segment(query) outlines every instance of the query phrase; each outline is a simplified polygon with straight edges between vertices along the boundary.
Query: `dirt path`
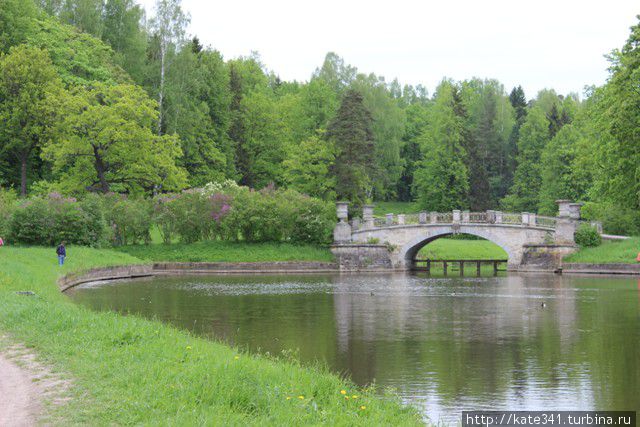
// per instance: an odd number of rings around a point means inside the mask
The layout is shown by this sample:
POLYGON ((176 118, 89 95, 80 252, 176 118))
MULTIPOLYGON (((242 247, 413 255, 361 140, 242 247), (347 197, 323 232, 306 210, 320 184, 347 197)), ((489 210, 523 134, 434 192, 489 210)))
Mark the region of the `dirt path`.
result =
MULTIPOLYGON (((66 380, 61 379, 59 375, 53 374, 49 368, 36 361, 34 354, 24 347, 17 345, 13 345, 9 347, 0 348, 0 427, 21 427, 37 425, 45 414, 45 405, 49 403, 56 405, 63 404, 67 399, 65 395, 70 383, 66 380)), ((6 337, 0 336, 0 342, 7 343, 6 337)))
POLYGON ((19 367, 15 363, 0 355, 0 426, 30 426, 35 425, 41 411, 41 406, 36 388, 31 381, 29 373, 19 367))

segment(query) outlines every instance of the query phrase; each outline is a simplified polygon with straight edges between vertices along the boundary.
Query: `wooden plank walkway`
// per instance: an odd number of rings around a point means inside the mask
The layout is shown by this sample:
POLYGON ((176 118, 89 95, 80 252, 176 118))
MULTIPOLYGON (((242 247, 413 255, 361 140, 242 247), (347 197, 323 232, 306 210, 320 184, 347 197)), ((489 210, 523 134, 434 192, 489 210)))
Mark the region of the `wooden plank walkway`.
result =
POLYGON ((474 260, 470 259, 460 260, 450 260, 428 259, 414 259, 412 269, 414 271, 423 271, 430 274, 433 266, 440 263, 442 264, 444 275, 447 276, 448 272, 448 267, 458 264, 459 268, 459 275, 464 277, 464 270, 465 264, 475 264, 476 268, 476 275, 481 276, 481 265, 486 264, 493 265, 493 269, 494 277, 500 271, 498 267, 500 263, 507 263, 508 260, 504 259, 496 260, 474 260), (424 263, 424 267, 420 265, 424 263))

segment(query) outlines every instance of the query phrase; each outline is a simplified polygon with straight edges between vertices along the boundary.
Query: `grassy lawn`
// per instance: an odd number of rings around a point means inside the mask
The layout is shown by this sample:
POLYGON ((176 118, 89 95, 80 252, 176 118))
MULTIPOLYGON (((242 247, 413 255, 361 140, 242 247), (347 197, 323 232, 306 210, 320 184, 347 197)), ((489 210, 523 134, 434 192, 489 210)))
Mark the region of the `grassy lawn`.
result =
POLYGON ((414 202, 374 202, 374 215, 381 217, 388 213, 401 214, 408 214, 421 212, 419 206, 414 202))
POLYGON ((143 260, 154 261, 197 262, 254 262, 277 261, 324 261, 329 262, 333 261, 333 256, 328 248, 308 245, 295 245, 284 243, 243 243, 219 241, 209 241, 190 244, 173 243, 169 245, 165 244, 138 245, 119 247, 117 251, 129 254, 143 260))
POLYGON ((618 241, 608 241, 597 247, 586 248, 582 248, 576 253, 564 258, 564 262, 581 263, 637 263, 636 258, 640 250, 640 237, 634 237, 630 239, 618 241))
POLYGON ((190 334, 159 322, 108 312, 99 313, 74 304, 58 291, 55 281, 61 274, 94 266, 139 263, 138 259, 121 252, 73 247, 68 248, 68 263, 63 267, 57 267, 54 248, 34 248, 2 247, 0 251, 0 332, 32 349, 42 361, 72 377, 74 399, 54 409, 55 424, 116 425, 417 425, 422 422, 414 409, 401 406, 395 398, 377 398, 372 391, 359 389, 350 382, 317 367, 302 367, 294 360, 280 360, 241 353, 227 345, 195 337, 190 334), (38 296, 21 296, 15 291, 34 291, 38 296), (340 390, 359 397, 346 400, 340 390))
POLYGON ((440 238, 430 243, 420 250, 418 258, 425 259, 445 259, 449 260, 460 259, 474 259, 478 260, 487 259, 507 259, 508 257, 506 253, 503 249, 491 242, 486 240, 462 240, 456 239, 440 238))

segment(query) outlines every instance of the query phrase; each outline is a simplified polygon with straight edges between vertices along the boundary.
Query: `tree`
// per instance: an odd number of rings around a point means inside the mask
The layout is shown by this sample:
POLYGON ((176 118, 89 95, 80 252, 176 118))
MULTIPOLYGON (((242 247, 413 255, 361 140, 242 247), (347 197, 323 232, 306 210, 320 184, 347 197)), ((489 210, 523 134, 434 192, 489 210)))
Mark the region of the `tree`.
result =
POLYGON ((284 162, 285 172, 285 182, 289 188, 294 189, 310 196, 330 200, 335 199, 335 177, 329 173, 334 164, 335 157, 334 148, 331 143, 319 137, 314 135, 294 146, 289 158, 284 162))
POLYGON ((371 182, 369 173, 374 166, 374 140, 372 128, 373 119, 364 104, 364 98, 360 93, 354 90, 346 90, 335 118, 330 123, 326 136, 328 141, 335 145, 336 153, 336 159, 331 171, 336 181, 336 194, 338 199, 350 201, 356 205, 363 205, 371 196, 371 182))
POLYGON ((46 49, 60 77, 67 86, 78 85, 88 85, 95 81, 106 82, 127 82, 131 79, 113 62, 113 50, 103 42, 85 33, 80 32, 70 25, 62 24, 55 18, 48 17, 44 19, 34 19, 32 27, 32 31, 25 35, 26 42, 31 46, 46 49))
POLYGON ((165 79, 168 66, 168 58, 171 50, 179 48, 184 38, 186 27, 190 20, 189 16, 184 14, 180 6, 181 0, 157 0, 155 7, 155 15, 151 22, 151 28, 157 38, 158 58, 160 68, 158 94, 159 113, 158 118, 158 135, 162 134, 163 130, 164 95, 165 95, 165 79))
POLYGON ((135 82, 139 84, 143 82, 146 54, 146 36, 141 25, 141 21, 144 14, 143 8, 132 0, 106 0, 104 11, 102 40, 109 44, 116 53, 116 60, 131 76, 135 82))
POLYGON ((326 54, 322 67, 315 70, 313 77, 318 78, 326 82, 335 92, 339 94, 346 90, 355 79, 357 75, 357 68, 356 68, 345 63, 345 60, 332 51, 326 54))
POLYGON ((549 139, 549 123, 542 108, 536 105, 529 112, 525 121, 520 130, 520 136, 518 142, 517 166, 514 177, 514 181, 509 194, 501 202, 504 209, 517 212, 524 211, 535 212, 539 204, 539 193, 541 186, 541 155, 549 139))
POLYGON ((583 164, 578 164, 581 155, 580 151, 588 141, 584 140, 589 137, 581 125, 569 124, 564 126, 546 146, 541 154, 541 183, 538 210, 539 214, 556 216, 557 210, 556 199, 583 200, 591 183, 591 168, 583 168, 583 164))
POLYGON ((415 189, 419 205, 424 209, 436 211, 447 211, 453 209, 465 208, 468 204, 467 195, 469 189, 467 168, 465 162, 466 153, 464 147, 464 112, 459 105, 457 89, 450 81, 445 80, 437 87, 433 105, 430 106, 427 124, 419 140, 423 159, 419 164, 415 173, 415 189))
POLYGON ((392 98, 383 79, 372 74, 368 76, 360 74, 351 84, 351 88, 356 90, 363 95, 365 108, 370 111, 373 120, 372 129, 374 137, 374 152, 375 166, 369 173, 372 179, 374 194, 375 199, 386 200, 397 197, 395 191, 399 180, 402 175, 403 165, 401 156, 402 140, 406 118, 404 112, 399 106, 397 100, 392 98))
POLYGON ((0 0, 0 53, 4 53, 8 52, 9 48, 24 42, 27 34, 32 31, 33 21, 37 15, 37 11, 32 1, 28 0, 0 0))
POLYGON ((515 122, 512 127, 509 137, 507 147, 507 169, 505 177, 505 184, 506 188, 510 188, 513 183, 513 177, 517 165, 516 158, 518 153, 517 148, 517 142, 519 138, 520 129, 526 118, 528 110, 525 94, 521 86, 513 88, 509 96, 509 100, 515 115, 515 122))
POLYGON ((598 127, 604 135, 594 147, 595 156, 599 165, 594 181, 593 196, 597 199, 613 203, 620 207, 640 210, 640 136, 638 124, 640 123, 640 92, 638 88, 640 84, 640 23, 631 27, 631 34, 622 49, 613 51, 609 56, 610 66, 610 77, 608 83, 594 94, 596 100, 595 107, 598 127))
POLYGON ((151 128, 157 119, 156 103, 139 87, 131 85, 108 85, 97 83, 89 88, 76 88, 66 107, 68 113, 61 125, 61 137, 48 144, 43 151, 43 156, 52 162, 63 186, 70 191, 129 192, 150 191, 157 188, 165 190, 179 190, 186 184, 186 173, 176 165, 176 159, 180 157, 181 152, 177 138, 173 136, 155 136, 151 128))
POLYGON ((422 134, 428 122, 428 107, 420 103, 414 103, 406 106, 405 113, 407 118, 404 131, 403 140, 403 144, 401 152, 401 157, 403 161, 403 171, 397 186, 398 199, 402 201, 411 201, 415 198, 414 175, 419 163, 422 159, 422 154, 420 149, 419 138, 422 134))
POLYGON ((20 195, 25 196, 27 192, 27 178, 30 159, 55 133, 55 124, 60 118, 59 106, 64 93, 62 84, 46 51, 24 45, 10 48, 9 54, 0 56, 0 137, 4 151, 15 157, 20 167, 20 195))
POLYGON ((100 38, 103 32, 103 16, 105 4, 103 0, 65 0, 60 9, 59 14, 60 19, 64 22, 74 26, 83 32, 88 33, 96 37, 100 38))

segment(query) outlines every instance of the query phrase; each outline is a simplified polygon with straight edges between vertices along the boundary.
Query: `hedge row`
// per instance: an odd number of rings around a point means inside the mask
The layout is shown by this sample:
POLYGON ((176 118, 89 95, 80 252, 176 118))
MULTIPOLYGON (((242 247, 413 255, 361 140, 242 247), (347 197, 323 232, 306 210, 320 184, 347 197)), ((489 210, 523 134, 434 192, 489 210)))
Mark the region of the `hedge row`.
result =
POLYGON ((52 245, 63 242, 95 246, 149 243, 151 239, 150 230, 156 226, 166 244, 177 240, 186 243, 215 239, 228 240, 242 240, 252 242, 286 242, 325 244, 330 242, 335 214, 332 204, 289 190, 277 190, 271 187, 258 191, 232 184, 207 185, 204 189, 191 190, 176 194, 164 194, 151 199, 133 198, 117 194, 98 195, 89 193, 79 200, 53 193, 46 197, 36 197, 25 200, 18 200, 9 191, 0 191, 0 236, 9 242, 29 244, 52 245))

